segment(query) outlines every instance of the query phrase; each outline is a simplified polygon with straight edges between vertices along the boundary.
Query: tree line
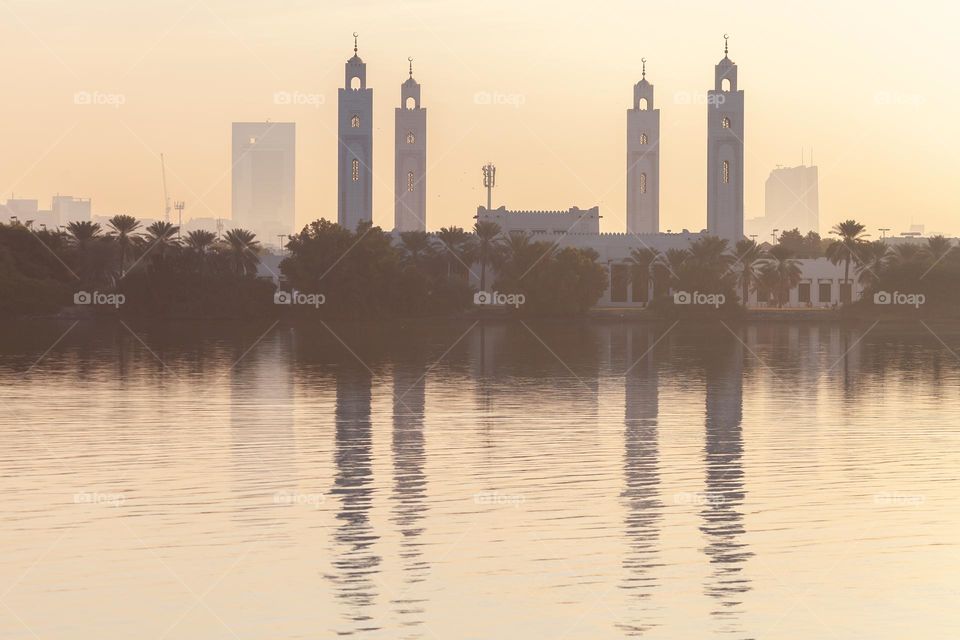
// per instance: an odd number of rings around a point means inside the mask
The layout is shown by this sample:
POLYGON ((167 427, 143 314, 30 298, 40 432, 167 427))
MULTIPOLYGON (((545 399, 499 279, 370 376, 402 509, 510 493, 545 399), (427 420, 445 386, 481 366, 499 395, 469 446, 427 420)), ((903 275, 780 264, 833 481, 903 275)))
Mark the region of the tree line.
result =
POLYGON ((782 308, 789 300, 790 293, 803 279, 801 259, 825 257, 834 265, 844 265, 844 282, 850 282, 853 274, 865 290, 859 301, 844 301, 864 305, 872 304, 874 294, 882 291, 893 292, 922 293, 938 307, 960 306, 960 249, 943 236, 930 237, 925 243, 913 242, 890 244, 884 239, 869 240, 865 225, 854 220, 846 220, 834 226, 830 232, 831 238, 822 239, 815 231, 803 236, 797 229, 781 233, 776 244, 759 244, 752 238, 743 238, 730 247, 728 241, 714 237, 704 237, 692 242, 688 248, 662 251, 647 247, 634 249, 631 253, 630 283, 641 300, 649 301, 651 308, 662 311, 675 307, 669 293, 680 291, 723 294, 728 308, 744 306, 752 293, 757 293, 759 302, 782 308))
MULTIPOLYGON (((494 222, 478 221, 470 231, 451 226, 432 233, 413 231, 393 235, 367 223, 352 231, 320 218, 289 237, 280 267, 281 288, 323 295, 322 309, 287 309, 333 317, 372 318, 460 314, 474 306, 477 289, 522 296, 523 304, 507 312, 520 314, 559 315, 581 314, 592 308, 608 289, 608 273, 595 251, 535 240, 525 233, 506 233, 494 222)), ((133 216, 117 215, 104 226, 89 221, 73 222, 59 230, 36 230, 25 224, 0 224, 0 312, 11 314, 54 313, 72 304, 77 291, 113 292, 124 295, 124 312, 165 317, 228 317, 275 314, 273 281, 256 277, 264 249, 251 231, 231 228, 221 236, 200 229, 184 234, 172 223, 158 221, 144 228, 133 216)), ((941 235, 920 243, 891 244, 882 239, 870 240, 864 224, 848 219, 832 228, 828 239, 794 230, 782 233, 774 246, 745 238, 731 246, 726 240, 705 235, 686 247, 660 251, 645 246, 632 250, 625 283, 614 273, 614 286, 633 286, 633 299, 647 301, 652 312, 678 313, 672 294, 681 291, 723 295, 725 310, 736 310, 757 291, 761 302, 782 307, 802 278, 800 258, 824 257, 843 268, 845 283, 855 276, 866 291, 860 302, 869 303, 873 293, 882 291, 920 293, 935 306, 959 306, 960 251, 941 235)))

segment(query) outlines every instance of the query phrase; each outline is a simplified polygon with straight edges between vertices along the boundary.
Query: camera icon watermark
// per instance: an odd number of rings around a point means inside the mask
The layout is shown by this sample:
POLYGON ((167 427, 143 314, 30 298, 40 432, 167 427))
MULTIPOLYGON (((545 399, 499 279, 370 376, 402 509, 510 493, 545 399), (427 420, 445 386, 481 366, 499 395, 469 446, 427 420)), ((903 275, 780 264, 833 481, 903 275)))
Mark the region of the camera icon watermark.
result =
POLYGON ((718 293, 711 294, 696 292, 676 291, 673 296, 673 301, 675 305, 687 305, 710 306, 717 308, 725 304, 726 298, 724 294, 718 293))
POLYGON ((480 306, 511 306, 518 308, 525 303, 525 295, 521 293, 513 293, 509 294, 497 292, 478 291, 474 295, 474 304, 480 306))
POLYGON ((125 303, 125 295, 120 293, 103 293, 96 291, 91 292, 83 291, 74 292, 73 301, 75 305, 88 305, 111 306, 118 308, 125 303))
POLYGON ((480 492, 473 495, 473 500, 475 504, 482 505, 495 505, 500 506, 504 505, 518 508, 527 501, 523 495, 516 495, 504 494, 495 492, 480 492))
POLYGON ((124 504, 126 500, 125 496, 121 493, 82 492, 78 492, 73 495, 73 504, 104 504, 115 507, 118 507, 124 504))
POLYGON ((673 499, 674 504, 680 505, 711 506, 718 506, 726 503, 726 497, 720 493, 712 492, 681 492, 674 494, 673 499))
POLYGON ((919 94, 910 94, 887 90, 875 92, 873 99, 874 104, 885 106, 919 106, 926 103, 926 97, 919 94))
POLYGON ((874 294, 873 299, 874 305, 889 305, 912 306, 917 309, 926 302, 926 298, 924 294, 914 293, 908 293, 879 291, 874 294))
POLYGON ((515 108, 519 108, 526 103, 526 99, 525 95, 516 93, 504 93, 496 91, 491 92, 487 91, 479 91, 474 94, 473 102, 478 105, 487 106, 511 106, 515 108))
POLYGON ((292 106, 309 106, 315 108, 319 108, 326 103, 324 94, 308 93, 297 91, 278 91, 273 93, 273 101, 275 105, 292 106))
POLYGON ((283 505, 294 505, 309 506, 314 508, 318 508, 325 502, 326 498, 324 494, 320 493, 306 493, 283 491, 278 491, 273 496, 273 500, 274 504, 283 505))
POLYGON ((318 308, 325 303, 326 299, 324 294, 318 293, 304 293, 296 290, 290 291, 285 291, 279 290, 274 293, 273 303, 279 305, 292 305, 311 306, 318 308))
POLYGON ((673 103, 680 105, 699 105, 720 106, 726 103, 726 96, 722 93, 704 93, 700 91, 693 92, 687 91, 679 91, 673 94, 673 103))
POLYGON ((75 105, 86 106, 109 106, 118 109, 126 103, 126 97, 124 94, 95 91, 79 91, 74 94, 73 101, 75 105))
POLYGON ((873 500, 874 504, 879 505, 904 506, 917 506, 925 502, 925 496, 921 495, 916 495, 904 494, 896 492, 884 492, 873 495, 873 500))

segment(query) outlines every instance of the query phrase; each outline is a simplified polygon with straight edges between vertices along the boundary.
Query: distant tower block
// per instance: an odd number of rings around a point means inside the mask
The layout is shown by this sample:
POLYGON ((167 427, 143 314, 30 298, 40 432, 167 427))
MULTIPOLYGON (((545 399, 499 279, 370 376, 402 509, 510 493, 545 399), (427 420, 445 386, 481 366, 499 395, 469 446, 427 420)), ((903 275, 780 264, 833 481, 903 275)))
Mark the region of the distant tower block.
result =
POLYGON ((372 89, 366 87, 366 65, 357 54, 357 34, 354 33, 355 44, 353 57, 348 60, 345 66, 345 86, 338 91, 339 104, 338 125, 338 221, 341 226, 354 231, 360 223, 372 221, 372 126, 373 102, 372 89))
POLYGON ((744 92, 737 88, 737 66, 728 56, 727 37, 725 33, 725 57, 715 66, 715 88, 708 92, 708 155, 707 162, 708 176, 707 185, 708 233, 726 239, 733 243, 743 238, 744 208, 744 92))
POLYGON ((412 77, 412 58, 408 58, 409 64, 409 77, 401 86, 401 104, 395 111, 395 229, 400 232, 409 231, 426 231, 426 110, 420 105, 421 87, 412 77))
POLYGON ((643 72, 641 81, 634 85, 633 107, 627 111, 627 232, 634 234, 659 233, 659 174, 660 110, 654 108, 654 86, 645 79, 645 58, 642 58, 643 72))

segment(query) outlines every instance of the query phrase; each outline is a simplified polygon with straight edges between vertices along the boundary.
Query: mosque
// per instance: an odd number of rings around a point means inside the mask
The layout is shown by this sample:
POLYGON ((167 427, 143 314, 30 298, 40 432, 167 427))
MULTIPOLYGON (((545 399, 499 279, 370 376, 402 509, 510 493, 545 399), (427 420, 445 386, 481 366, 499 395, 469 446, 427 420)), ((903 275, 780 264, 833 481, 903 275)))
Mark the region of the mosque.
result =
MULTIPOLYGON (((640 81, 634 85, 632 106, 627 110, 626 135, 626 229, 618 234, 599 232, 600 208, 581 209, 574 207, 566 211, 522 211, 486 206, 478 207, 475 220, 496 222, 505 233, 526 232, 532 240, 595 250, 609 270, 610 286, 598 306, 643 306, 647 301, 647 292, 632 290, 626 283, 632 249, 651 248, 661 251, 685 247, 704 235, 726 238, 731 246, 744 237, 744 91, 738 87, 738 67, 729 56, 728 40, 725 34, 724 57, 715 66, 714 87, 707 92, 707 227, 699 232, 662 233, 660 227, 660 110, 654 106, 654 85, 646 79, 645 58, 640 81)), ((366 65, 358 54, 357 39, 354 33, 354 55, 346 62, 344 86, 338 95, 338 223, 350 229, 373 218, 372 196, 373 170, 372 89, 366 85, 366 65)), ((421 106, 421 85, 414 79, 411 60, 408 78, 402 83, 400 104, 395 110, 395 206, 394 233, 426 229, 426 109, 421 106)), ((843 270, 822 258, 801 261, 805 279, 791 293, 791 304, 798 306, 831 306, 848 297, 857 298, 862 291, 854 280, 843 283, 843 270)))

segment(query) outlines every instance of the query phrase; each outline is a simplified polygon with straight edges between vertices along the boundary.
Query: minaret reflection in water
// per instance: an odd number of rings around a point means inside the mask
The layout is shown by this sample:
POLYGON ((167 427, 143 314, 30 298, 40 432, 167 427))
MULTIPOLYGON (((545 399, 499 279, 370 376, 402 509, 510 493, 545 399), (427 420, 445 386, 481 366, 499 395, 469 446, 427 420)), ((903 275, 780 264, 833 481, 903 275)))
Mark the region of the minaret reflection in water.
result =
POLYGON ((372 395, 372 374, 365 368, 358 365, 346 365, 337 371, 336 389, 335 440, 335 477, 331 495, 340 502, 336 517, 339 523, 333 535, 334 545, 331 562, 333 574, 329 576, 334 583, 336 596, 346 610, 344 618, 351 628, 337 630, 338 635, 360 634, 380 629, 372 615, 376 600, 376 575, 380 569, 381 560, 373 546, 379 540, 370 521, 373 497, 371 399, 372 395))
POLYGON ((705 594, 714 599, 713 615, 725 622, 724 633, 739 633, 738 622, 744 594, 750 590, 749 580, 742 574, 745 561, 753 555, 742 540, 745 531, 741 509, 745 498, 744 486, 742 417, 743 405, 743 346, 734 336, 713 340, 711 346, 703 345, 705 382, 705 453, 706 493, 701 512, 701 530, 706 537, 704 552, 712 567, 705 584, 705 594))
POLYGON ((630 619, 618 626, 629 636, 642 636, 660 625, 648 601, 659 583, 651 571, 659 566, 658 561, 663 504, 660 495, 660 486, 658 434, 659 382, 657 367, 652 348, 658 337, 652 327, 628 327, 626 351, 629 356, 625 378, 624 471, 624 489, 621 495, 626 511, 624 527, 628 547, 622 563, 626 574, 621 587, 632 595, 628 603, 630 619))
MULTIPOLYGON (((425 598, 416 597, 417 585, 424 582, 431 567, 423 552, 420 537, 424 530, 423 522, 427 511, 427 481, 424 467, 425 461, 424 419, 426 364, 418 354, 424 353, 424 348, 418 348, 395 359, 393 373, 393 433, 392 446, 394 477, 391 520, 399 534, 399 561, 403 578, 402 583, 390 596, 397 622, 414 637, 421 637, 415 629, 423 624, 425 598)), ((409 636, 396 634, 397 638, 409 636)))

